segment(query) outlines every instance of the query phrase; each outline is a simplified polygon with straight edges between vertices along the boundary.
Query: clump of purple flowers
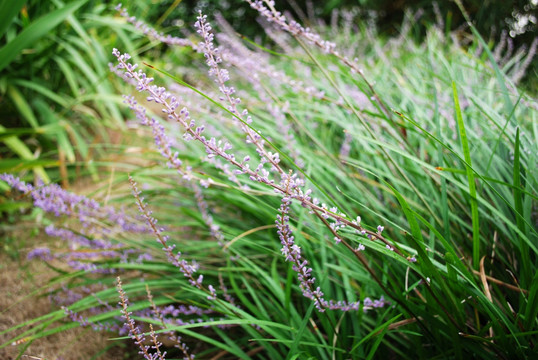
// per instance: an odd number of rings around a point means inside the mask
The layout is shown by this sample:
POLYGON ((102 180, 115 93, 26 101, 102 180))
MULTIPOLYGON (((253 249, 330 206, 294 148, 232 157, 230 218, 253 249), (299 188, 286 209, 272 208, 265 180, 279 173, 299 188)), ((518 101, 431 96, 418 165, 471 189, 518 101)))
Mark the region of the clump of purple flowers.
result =
POLYGON ((115 269, 98 267, 98 263, 108 260, 118 260, 122 262, 139 262, 151 259, 151 255, 126 246, 111 239, 120 234, 134 234, 147 232, 149 228, 136 216, 130 216, 121 209, 119 210, 111 206, 103 206, 93 199, 64 190, 58 184, 47 184, 39 183, 37 187, 23 181, 11 174, 1 174, 0 179, 5 181, 14 189, 32 198, 34 206, 63 219, 67 222, 76 223, 78 229, 76 231, 64 226, 50 225, 45 228, 45 233, 49 236, 63 240, 69 250, 55 251, 45 247, 39 247, 30 251, 27 255, 28 259, 39 259, 49 261, 56 259, 60 260, 75 270, 82 270, 94 273, 114 273, 115 269))
MULTIPOLYGON (((314 197, 298 164, 302 164, 299 153, 293 153, 293 127, 287 122, 285 114, 288 105, 278 106, 267 101, 266 108, 282 127, 292 161, 281 160, 281 152, 256 129, 254 121, 232 85, 227 63, 252 73, 249 80, 260 92, 264 91, 258 75, 265 73, 310 96, 324 99, 325 93, 296 82, 269 66, 257 70, 252 62, 216 45, 214 32, 206 16, 200 12, 194 27, 201 38, 200 42, 166 36, 128 14, 126 9, 119 5, 117 9, 126 20, 148 36, 169 45, 188 46, 204 55, 209 75, 214 81, 219 92, 218 99, 226 111, 222 115, 252 149, 251 155, 237 154, 231 141, 223 137, 208 135, 210 126, 194 120, 179 95, 158 84, 135 64, 130 62, 131 56, 116 49, 112 52, 118 63, 110 68, 145 96, 147 101, 155 103, 165 116, 164 120, 180 126, 183 140, 201 145, 205 151, 204 160, 244 191, 250 191, 248 183, 255 187, 269 189, 281 199, 275 222, 283 256, 296 274, 302 295, 313 302, 319 313, 329 310, 354 311, 383 307, 387 304, 383 297, 377 300, 350 301, 326 299, 321 287, 317 286, 313 268, 305 257, 305 252, 293 235, 290 216, 294 205, 303 207, 332 234, 331 246, 344 246, 364 265, 365 240, 382 242, 391 251, 403 257, 402 251, 383 236, 384 226, 380 225, 375 229, 364 227, 359 217, 353 220, 335 206, 326 204, 314 197), (354 244, 358 237, 361 242, 354 244)), ((36 206, 55 215, 76 219, 82 228, 76 230, 51 226, 46 229, 47 234, 69 242, 69 251, 59 255, 53 254, 48 248, 38 248, 29 253, 29 258, 40 258, 46 261, 61 258, 74 269, 92 272, 109 273, 115 270, 98 267, 99 260, 120 259, 124 261, 141 261, 151 260, 148 254, 137 252, 111 240, 114 234, 151 233, 161 246, 169 262, 175 266, 197 294, 202 296, 209 305, 208 309, 192 305, 157 307, 148 288, 146 293, 152 308, 133 314, 159 320, 165 333, 174 341, 186 360, 194 358, 180 338, 168 326, 179 326, 201 321, 224 302, 231 314, 240 308, 228 292, 221 275, 218 295, 214 286, 205 282, 198 263, 189 260, 171 244, 166 230, 159 225, 133 178, 129 176, 132 193, 139 210, 139 217, 128 216, 122 211, 100 205, 97 201, 67 192, 56 185, 30 186, 11 175, 5 174, 0 177, 15 189, 31 196, 36 206), (96 227, 96 221, 114 225, 107 227, 96 227), (183 316, 200 316, 190 320, 183 316)), ((203 190, 215 184, 210 177, 195 170, 180 158, 175 140, 166 133, 165 123, 154 117, 148 117, 146 109, 132 96, 124 96, 125 102, 134 113, 140 124, 150 129, 154 143, 169 169, 174 169, 181 183, 191 190, 203 221, 220 246, 225 245, 225 237, 212 215, 203 190)), ((354 63, 338 52, 334 43, 324 40, 310 29, 288 20, 274 8, 274 1, 247 1, 265 17, 296 37, 300 37, 339 58, 355 72, 365 77, 354 63)), ((117 286, 124 325, 121 331, 127 331, 146 360, 164 360, 166 355, 151 323, 149 339, 137 325, 129 308, 129 301, 118 276, 117 286)), ((68 307, 63 307, 68 318, 81 324, 102 330, 118 329, 109 324, 94 323, 68 307)), ((347 134, 341 149, 341 158, 349 157, 352 138, 347 134)), ((409 262, 416 262, 416 257, 407 257, 409 262)), ((227 39, 231 46, 240 46, 227 39)), ((111 312, 111 307, 104 303, 105 308, 111 312)), ((264 98, 270 99, 268 91, 264 98)))
MULTIPOLYGON (((160 105, 168 120, 174 121, 180 124, 184 130, 183 138, 187 141, 197 141, 204 146, 209 162, 218 157, 236 169, 234 175, 247 175, 250 180, 270 187, 284 198, 276 221, 283 247, 282 251, 287 261, 292 261, 294 270, 298 273, 300 285, 304 295, 314 301, 318 310, 331 309, 351 310, 360 308, 358 303, 337 302, 324 300, 321 288, 313 288, 314 279, 311 275, 312 269, 308 267, 308 261, 302 258, 299 246, 295 244, 288 224, 289 220, 288 214, 292 200, 298 201, 302 206, 307 208, 327 226, 333 234, 336 244, 342 243, 360 259, 360 252, 364 247, 353 248, 341 234, 346 227, 354 228, 357 232, 371 240, 379 239, 388 246, 392 246, 381 234, 383 227, 379 226, 376 232, 364 228, 359 222, 350 220, 334 206, 330 208, 310 196, 312 189, 305 189, 304 180, 290 170, 289 174, 281 167, 279 153, 266 150, 265 141, 253 127, 253 122, 246 109, 239 110, 240 99, 234 95, 236 89, 226 84, 230 79, 228 70, 219 67, 223 60, 220 49, 214 45, 214 35, 205 15, 200 12, 195 27, 204 40, 196 48, 204 54, 209 70, 209 75, 214 78, 222 95, 219 99, 227 104, 227 108, 234 121, 246 136, 247 143, 253 144, 261 160, 254 170, 250 165, 248 156, 239 161, 231 151, 233 147, 230 142, 212 137, 208 139, 204 134, 205 126, 196 124, 185 107, 181 108, 180 99, 162 87, 153 84, 154 79, 149 77, 136 65, 130 64, 130 55, 121 53, 115 48, 113 52, 118 61, 115 71, 123 70, 126 78, 135 80, 138 91, 147 93, 147 101, 152 101, 160 105), (272 172, 279 173, 281 178, 277 183, 271 176, 272 172), (270 170, 264 168, 264 164, 271 164, 270 170)), ((153 132, 162 154, 169 159, 168 164, 180 163, 176 157, 170 155, 161 127, 153 132)), ((314 43, 319 40, 311 32, 299 29, 296 34, 305 33, 314 43)), ((137 117, 147 124, 142 110, 137 110, 137 117)), ((334 48, 327 43, 327 52, 335 52, 334 48)), ((198 287, 200 283, 191 279, 191 283, 198 287)), ((157 123, 152 120, 150 125, 155 129, 157 123)), ((131 108, 139 107, 131 102, 131 108)), ((154 232, 159 237, 156 226, 154 232)), ((392 250, 402 255, 398 249, 392 250)), ((185 276, 193 276, 187 271, 185 276)), ((165 246, 167 252, 172 251, 165 246)))

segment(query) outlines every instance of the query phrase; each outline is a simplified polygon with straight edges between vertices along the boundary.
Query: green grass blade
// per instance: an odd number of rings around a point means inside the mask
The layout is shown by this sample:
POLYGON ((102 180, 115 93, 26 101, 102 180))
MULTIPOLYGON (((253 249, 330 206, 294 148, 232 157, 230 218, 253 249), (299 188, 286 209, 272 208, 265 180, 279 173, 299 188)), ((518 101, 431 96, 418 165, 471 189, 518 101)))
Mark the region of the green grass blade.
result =
POLYGON ((17 88, 13 86, 9 86, 7 92, 8 95, 15 106, 19 111, 22 116, 34 129, 39 127, 39 123, 30 105, 22 94, 17 88))
POLYGON ((79 8, 89 0, 80 0, 71 3, 40 18, 34 22, 20 33, 18 36, 0 49, 0 72, 11 63, 20 53, 24 49, 33 45, 35 41, 47 34, 64 20, 73 12, 79 8))
MULTIPOLYGON (((381 331, 387 330, 389 325, 393 323, 399 318, 403 315, 402 314, 398 314, 400 315, 395 316, 384 323, 380 325, 374 329, 367 335, 362 338, 359 342, 354 345, 350 352, 352 353, 353 352, 364 343, 377 334, 381 331)), ((384 336, 378 336, 382 338, 384 336)))
POLYGON ((63 108, 69 108, 69 102, 70 98, 69 98, 64 94, 58 93, 54 91, 49 89, 46 87, 35 82, 22 79, 18 79, 13 81, 13 83, 27 88, 35 91, 43 95, 51 100, 55 102, 63 108))
POLYGON ((381 342, 386 334, 388 330, 388 327, 393 319, 390 320, 384 324, 380 334, 377 335, 375 341, 370 350, 366 358, 366 360, 370 360, 374 358, 376 352, 381 342))
MULTIPOLYGON (((516 223, 522 234, 526 234, 526 228, 523 216, 523 200, 524 196, 521 190, 521 180, 520 157, 520 130, 518 126, 516 132, 516 136, 514 154, 513 177, 513 183, 514 189, 513 191, 516 223)), ((529 248, 524 240, 523 241, 522 235, 519 235, 519 246, 521 254, 521 279, 522 285, 525 289, 529 283, 531 274, 530 263, 529 248)))
POLYGON ((34 170, 39 168, 43 169, 45 167, 55 167, 59 166, 58 160, 54 160, 36 159, 35 160, 27 159, 22 160, 20 159, 0 159, 0 172, 14 173, 30 169, 34 170))
POLYGON ((488 164, 486 168, 486 173, 489 171, 491 164, 498 147, 501 142, 502 138, 506 135, 505 132, 508 125, 516 109, 522 98, 523 94, 520 94, 520 95, 510 114, 506 120, 505 124, 503 127, 491 152, 491 155, 488 161, 488 164))
POLYGON ((27 0, 20 0, 16 1, 12 0, 2 0, 0 3, 0 37, 2 37, 5 32, 10 24, 11 24, 13 19, 19 11, 21 11, 27 0))
POLYGON ((310 319, 311 314, 314 308, 314 303, 312 302, 305 314, 302 322, 299 328, 294 336, 295 338, 292 344, 291 344, 287 359, 291 360, 290 356, 298 354, 297 353, 297 351, 303 335, 305 332, 310 319))
POLYGON ((468 140, 462 115, 455 82, 452 82, 453 95, 457 122, 459 131, 460 139, 465 159, 469 188, 472 219, 473 233, 473 266, 475 270, 479 270, 480 252, 479 213, 478 212, 477 196, 474 171, 473 172, 468 140))
MULTIPOLYGON (((25 143, 15 136, 11 136, 3 139, 4 144, 21 158, 22 160, 31 161, 35 160, 33 154, 29 148, 27 147, 25 143)), ((44 169, 41 165, 36 165, 38 166, 32 167, 35 174, 41 178, 45 182, 50 182, 50 179, 44 169)), ((6 129, 0 124, 0 134, 6 129)))
POLYGON ((536 272, 533 278, 529 288, 529 292, 528 299, 526 307, 524 323, 525 329, 529 330, 533 328, 536 328, 537 324, 538 306, 538 272, 536 272))

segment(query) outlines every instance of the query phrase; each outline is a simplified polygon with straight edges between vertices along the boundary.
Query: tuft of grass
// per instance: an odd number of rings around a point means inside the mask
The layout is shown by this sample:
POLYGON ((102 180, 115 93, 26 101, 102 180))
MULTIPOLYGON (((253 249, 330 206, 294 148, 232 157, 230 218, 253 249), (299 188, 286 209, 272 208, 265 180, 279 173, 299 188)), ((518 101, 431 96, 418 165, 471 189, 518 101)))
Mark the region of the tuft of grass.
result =
MULTIPOLYGON (((175 111, 152 89, 149 94, 160 102, 145 103, 148 92, 127 99, 140 122, 130 126, 142 139, 135 150, 143 165, 123 166, 95 196, 107 203, 111 192, 123 193, 130 178, 136 200, 124 195, 113 197, 113 205, 138 206, 151 231, 142 234, 119 229, 102 215, 87 230, 69 216, 54 222, 97 240, 103 238, 133 251, 128 254, 151 254, 153 259, 135 260, 134 255, 92 259, 98 270, 114 271, 114 276, 60 267, 55 284, 68 283, 71 290, 95 286, 94 294, 67 304, 69 311, 86 318, 85 326, 117 325, 128 320, 132 338, 173 335, 178 349, 168 346, 170 356, 290 359, 457 358, 530 358, 535 351, 538 303, 537 251, 537 116, 535 100, 517 86, 518 59, 503 64, 490 49, 484 58, 476 55, 478 49, 487 45, 475 30, 472 42, 462 47, 457 38, 432 25, 421 45, 411 41, 407 32, 389 40, 372 35, 366 23, 341 19, 338 28, 320 28, 320 38, 304 29, 289 34, 267 23, 264 29, 275 43, 259 44, 230 30, 224 19, 219 19, 217 38, 222 58, 236 92, 226 94, 224 80, 207 75, 207 58, 191 48, 203 49, 194 33, 180 44, 154 56, 154 37, 166 38, 150 31, 150 42, 131 43, 134 60, 160 86, 166 86, 180 104, 175 111), (274 168, 265 181, 238 163, 247 156, 252 160, 251 170, 256 168, 262 155, 274 168), (320 310, 320 297, 358 305, 357 311, 320 310), (229 160, 213 147, 199 144, 212 137, 232 145, 233 160, 229 160), (197 307, 198 315, 159 315, 167 305, 197 307), (120 274, 123 310, 105 305, 116 303, 115 276, 120 274), (297 275, 298 266, 312 268, 312 290, 297 275), (312 190, 319 203, 289 190, 295 186, 312 190), (286 241, 301 249, 286 259, 286 241), (204 277, 197 281, 190 267, 193 263, 204 277), (333 39, 335 48, 319 39, 333 39), (279 163, 266 153, 279 154, 279 163), (197 131, 207 137, 194 139, 197 131), (311 293, 318 286, 323 295, 311 293)), ((24 323, 33 327, 23 332, 13 326, 13 339, 44 337, 78 325, 59 310, 24 323)), ((125 39, 140 30, 117 20, 125 39)), ((221 74, 210 61, 211 75, 221 74)), ((413 32, 411 18, 403 28, 413 32)), ((106 96, 108 90, 99 88, 96 93, 106 96)), ((66 249, 62 257, 80 250, 66 249)), ((277 10, 267 3, 269 13, 277 10)))

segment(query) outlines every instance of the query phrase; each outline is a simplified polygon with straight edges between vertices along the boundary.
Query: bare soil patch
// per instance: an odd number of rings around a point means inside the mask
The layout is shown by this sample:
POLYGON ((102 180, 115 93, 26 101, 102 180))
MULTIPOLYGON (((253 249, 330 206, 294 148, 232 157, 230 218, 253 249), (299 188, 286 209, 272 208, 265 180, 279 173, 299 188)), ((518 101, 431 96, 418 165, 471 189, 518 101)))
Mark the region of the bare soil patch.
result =
MULTIPOLYGON (((16 232, 8 234, 1 234, 0 249, 0 332, 58 309, 49 299, 46 285, 57 273, 40 260, 26 261, 26 253, 34 247, 42 245, 53 245, 51 239, 45 239, 41 236, 32 237, 31 230, 23 231, 19 228, 16 232)), ((96 332, 89 328, 79 327, 32 341, 22 342, 16 345, 9 345, 0 349, 0 360, 14 360, 20 355, 20 359, 73 360, 115 360, 128 358, 128 345, 122 342, 108 340, 116 335, 96 332)), ((31 325, 0 335, 0 345, 10 341, 14 337, 29 329, 31 325)))

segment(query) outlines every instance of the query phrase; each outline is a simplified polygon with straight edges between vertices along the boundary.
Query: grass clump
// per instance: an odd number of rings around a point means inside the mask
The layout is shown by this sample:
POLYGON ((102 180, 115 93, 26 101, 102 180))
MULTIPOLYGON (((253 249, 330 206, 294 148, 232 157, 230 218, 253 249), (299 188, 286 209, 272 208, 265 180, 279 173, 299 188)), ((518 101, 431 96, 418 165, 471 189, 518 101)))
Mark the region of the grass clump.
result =
POLYGON ((334 27, 314 31, 284 17, 270 1, 248 1, 261 17, 265 32, 275 42, 265 47, 238 35, 217 15, 219 31, 214 30, 208 17, 200 12, 192 34, 183 39, 166 36, 131 17, 121 5, 117 9, 129 24, 170 47, 169 58, 184 57, 186 47, 192 49, 192 64, 179 68, 161 59, 136 60, 114 48, 115 72, 139 91, 126 93, 125 102, 135 115, 138 129, 153 137, 153 147, 162 164, 132 170, 120 180, 130 182, 139 214, 124 212, 66 192, 51 185, 30 186, 6 174, 2 177, 13 187, 32 196, 35 205, 69 219, 69 230, 56 227, 49 232, 79 246, 61 254, 43 250, 34 254, 47 260, 62 256, 72 268, 60 277, 74 289, 89 285, 94 295, 75 300, 34 324, 69 318, 74 321, 49 330, 40 325, 19 337, 41 337, 79 324, 101 330, 113 330, 133 338, 144 358, 191 357, 359 359, 384 358, 527 358, 535 352, 538 279, 536 272, 536 101, 518 89, 518 81, 533 53, 503 59, 503 49, 488 49, 478 33, 464 47, 457 36, 447 36, 433 26, 422 45, 408 39, 409 22, 399 38, 385 39, 374 36, 366 26, 346 16, 334 27), (119 299, 113 285, 118 287, 122 309, 111 305, 119 299), (81 248, 93 255, 81 259, 81 248), (164 346, 159 339, 171 338, 164 346))

